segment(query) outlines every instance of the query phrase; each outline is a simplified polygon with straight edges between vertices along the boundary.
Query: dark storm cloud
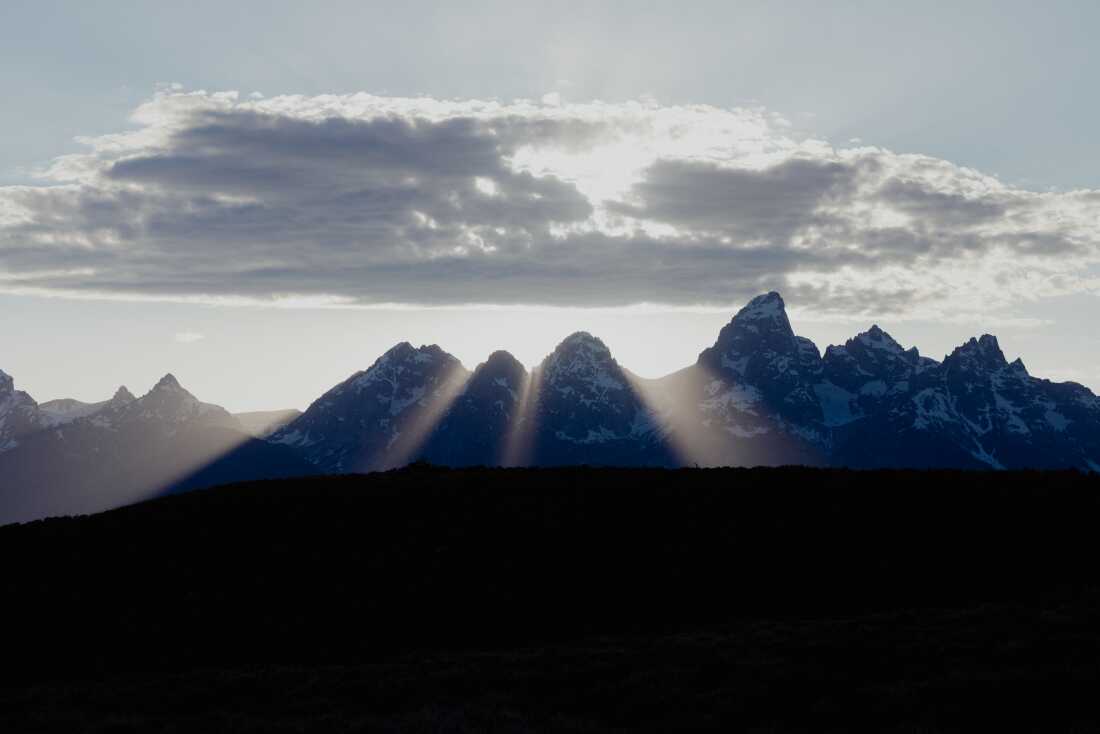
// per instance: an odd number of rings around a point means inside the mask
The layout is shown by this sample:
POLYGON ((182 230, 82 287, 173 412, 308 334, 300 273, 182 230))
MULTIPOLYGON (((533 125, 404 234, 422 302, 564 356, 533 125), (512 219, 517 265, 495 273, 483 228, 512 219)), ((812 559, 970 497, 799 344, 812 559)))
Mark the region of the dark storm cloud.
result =
POLYGON ((729 303, 761 289, 782 288, 799 292, 802 304, 895 311, 944 293, 939 281, 883 284, 872 277, 833 282, 832 276, 902 267, 914 273, 1000 252, 1018 258, 1052 258, 1096 252, 1080 225, 1097 206, 1094 192, 1078 192, 1058 198, 997 187, 945 162, 901 157, 878 150, 844 156, 819 148, 799 149, 752 167, 664 153, 650 156, 632 187, 609 201, 590 200, 565 169, 515 164, 526 151, 548 151, 581 159, 628 136, 667 135, 680 140, 692 130, 688 122, 663 127, 634 108, 588 116, 510 108, 494 113, 442 113, 426 101, 422 112, 396 109, 368 116, 199 103, 171 113, 153 136, 106 140, 90 156, 59 160, 69 185, 0 188, 0 286, 168 297, 232 297, 331 296, 359 303, 619 305, 641 302, 678 304, 729 303))

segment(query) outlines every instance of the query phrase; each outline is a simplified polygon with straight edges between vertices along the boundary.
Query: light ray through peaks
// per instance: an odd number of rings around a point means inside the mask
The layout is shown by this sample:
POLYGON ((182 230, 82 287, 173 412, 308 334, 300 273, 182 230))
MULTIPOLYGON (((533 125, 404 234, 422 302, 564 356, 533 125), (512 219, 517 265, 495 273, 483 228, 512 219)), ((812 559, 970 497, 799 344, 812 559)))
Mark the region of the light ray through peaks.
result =
POLYGON ((214 466, 246 444, 252 437, 226 413, 227 424, 186 424, 171 431, 171 448, 132 462, 102 462, 104 474, 98 478, 97 494, 100 508, 121 506, 158 497, 200 477, 203 471, 214 466))
POLYGON ((500 465, 507 467, 521 467, 530 466, 535 458, 535 442, 538 429, 538 417, 541 388, 544 375, 541 365, 537 365, 525 376, 516 408, 512 416, 500 453, 500 465))
POLYGON ((380 470, 398 468, 418 459, 427 442, 459 396, 470 376, 461 364, 455 363, 452 369, 441 379, 436 391, 422 402, 409 423, 402 425, 402 429, 391 439, 391 443, 381 459, 380 470))
POLYGON ((159 496, 201 475, 202 471, 215 465, 245 445, 252 437, 242 431, 213 427, 203 427, 190 430, 197 452, 188 456, 178 451, 170 451, 151 460, 160 463, 141 483, 138 497, 126 500, 118 504, 130 504, 159 496))
POLYGON ((686 439, 685 432, 679 424, 683 421, 677 419, 680 412, 674 409, 676 404, 671 391, 665 383, 642 378, 628 370, 623 369, 623 373, 627 380, 630 388, 642 404, 655 427, 659 441, 671 450, 677 463, 685 466, 700 465, 704 464, 698 450, 699 446, 686 439))

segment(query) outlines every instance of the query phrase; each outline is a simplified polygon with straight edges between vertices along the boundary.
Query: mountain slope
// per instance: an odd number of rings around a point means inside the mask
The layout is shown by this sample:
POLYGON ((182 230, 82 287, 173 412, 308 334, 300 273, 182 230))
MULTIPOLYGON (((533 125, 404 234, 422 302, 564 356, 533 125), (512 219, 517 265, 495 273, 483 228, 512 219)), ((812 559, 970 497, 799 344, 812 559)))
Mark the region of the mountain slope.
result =
POLYGON ((702 465, 727 465, 826 464, 831 439, 821 401, 814 388, 822 379, 823 363, 817 348, 810 340, 794 335, 781 296, 774 292, 755 297, 721 330, 714 345, 703 351, 695 364, 661 380, 655 388, 673 429, 674 440, 685 460, 702 465))
POLYGON ((261 439, 267 438, 278 430, 302 415, 301 411, 294 409, 283 409, 285 410, 256 411, 237 413, 233 414, 244 430, 254 437, 261 439))
POLYGON ((251 439, 232 416, 222 408, 201 402, 182 387, 172 375, 166 375, 145 395, 136 399, 124 388, 94 411, 72 417, 71 412, 86 412, 89 406, 63 405, 71 411, 67 420, 57 421, 57 413, 40 416, 38 430, 21 434, 17 445, 0 455, 0 523, 53 515, 92 512, 138 501, 168 492, 242 479, 298 476, 310 473, 313 469, 289 450, 251 439))
POLYGON ((24 436, 44 428, 47 424, 46 418, 41 412, 37 403, 26 392, 14 390, 14 378, 0 370, 0 453, 16 448, 24 436))
POLYGON ((522 432, 527 423, 526 410, 530 386, 530 374, 509 352, 497 351, 476 368, 464 385, 462 391, 449 407, 430 437, 419 457, 434 463, 452 466, 488 466, 515 463, 513 444, 517 433, 522 432))
POLYGON ((530 421, 526 429, 531 452, 529 464, 546 466, 577 464, 620 466, 665 466, 677 463, 673 453, 665 441, 662 423, 655 409, 646 402, 635 378, 618 364, 602 341, 586 332, 577 332, 566 338, 539 366, 532 378, 530 421))
POLYGON ((396 345, 367 368, 332 388, 299 415, 249 414, 250 429, 222 408, 199 401, 168 374, 140 399, 121 387, 112 399, 96 403, 62 400, 38 404, 0 371, 0 521, 100 509, 163 493, 239 479, 391 469, 419 459, 446 465, 556 466, 582 464, 616 466, 828 465, 861 468, 1069 468, 1100 472, 1100 399, 1083 386, 1034 378, 1019 359, 1009 364, 993 335, 971 339, 939 362, 903 346, 877 325, 822 354, 811 341, 794 333, 782 297, 774 291, 754 298, 734 316, 692 366, 658 380, 642 380, 619 365, 601 340, 583 331, 570 335, 530 373, 508 352, 495 352, 471 373, 438 346, 396 345))
POLYGON ((1030 376, 1020 359, 1008 364, 995 337, 984 335, 955 349, 942 363, 912 361, 910 370, 890 374, 886 369, 868 373, 878 401, 865 417, 842 431, 834 458, 836 464, 856 466, 954 466, 968 468, 1057 468, 1100 469, 1100 401, 1084 387, 1073 383, 1058 384, 1030 376))
POLYGON ((401 466, 417 456, 435 426, 463 387, 468 373, 456 359, 435 345, 416 348, 403 341, 385 353, 369 369, 357 373, 324 394, 298 418, 269 437, 272 443, 292 448, 321 471, 333 473, 367 471, 401 466))

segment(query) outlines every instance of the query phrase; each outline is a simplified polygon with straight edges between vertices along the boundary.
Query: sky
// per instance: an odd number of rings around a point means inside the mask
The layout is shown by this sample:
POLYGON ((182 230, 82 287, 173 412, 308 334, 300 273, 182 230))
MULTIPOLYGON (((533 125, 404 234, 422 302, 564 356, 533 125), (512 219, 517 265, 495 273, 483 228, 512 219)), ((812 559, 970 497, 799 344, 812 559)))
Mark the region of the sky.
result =
POLYGON ((0 80, 8 100, 0 125, 0 365, 37 399, 105 399, 122 383, 140 395, 168 371, 202 399, 236 410, 302 407, 399 341, 440 344, 471 368, 501 347, 533 366, 574 330, 601 336, 622 365, 647 378, 691 364, 743 302, 768 289, 784 294, 795 329, 823 349, 878 323, 902 343, 938 359, 971 336, 994 332, 1010 360, 1021 355, 1033 374, 1100 388, 1100 339, 1093 325, 1100 291, 1100 97, 1091 93, 1100 68, 1092 37, 1100 17, 1096 3, 502 3, 5 3, 0 6, 0 80))

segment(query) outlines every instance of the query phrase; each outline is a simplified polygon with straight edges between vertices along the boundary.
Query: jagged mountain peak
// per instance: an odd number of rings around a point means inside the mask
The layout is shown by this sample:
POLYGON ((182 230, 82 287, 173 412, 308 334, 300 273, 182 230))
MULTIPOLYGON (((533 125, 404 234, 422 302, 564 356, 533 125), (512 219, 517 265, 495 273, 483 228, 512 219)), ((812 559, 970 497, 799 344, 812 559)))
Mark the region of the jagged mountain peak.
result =
POLYGON ((548 381, 552 382, 565 375, 589 375, 611 371, 618 372, 619 368, 603 341, 587 332, 580 331, 570 335, 557 346, 552 354, 547 357, 542 366, 548 381))
POLYGON ((510 380, 514 378, 521 380, 527 376, 527 369, 512 355, 508 351, 499 350, 492 353, 487 360, 476 368, 472 380, 482 377, 504 378, 510 380))
MULTIPOLYGON (((832 345, 827 348, 825 354, 826 365, 832 367, 834 373, 838 370, 864 374, 871 373, 878 377, 884 377, 888 375, 878 373, 880 369, 886 369, 891 372, 913 369, 921 370, 936 362, 922 357, 916 347, 905 348, 888 333, 875 323, 867 330, 849 339, 842 345, 832 345)), ((848 374, 849 378, 857 377, 857 374, 848 374)), ((900 374, 894 374, 894 378, 900 378, 900 374)))
POLYGON ((367 369, 352 376, 351 383, 362 388, 384 376, 386 380, 393 379, 394 372, 403 374, 407 369, 418 373, 426 370, 460 368, 461 364, 453 355, 439 347, 439 344, 422 344, 418 348, 406 341, 401 341, 392 346, 367 369))
POLYGON ((154 386, 152 391, 173 390, 181 390, 183 389, 176 377, 171 373, 166 373, 154 386))
POLYGON ((610 356, 610 351, 602 340, 585 331, 577 331, 568 336, 556 347, 555 352, 566 352, 580 349, 603 354, 610 356))
POLYGON ((944 362, 954 366, 960 366, 979 365, 985 368, 994 369, 1006 367, 1008 363, 995 336, 988 334, 983 334, 980 338, 970 338, 965 344, 958 346, 944 362))
POLYGON ((805 342, 795 335, 786 313, 784 301, 778 293, 773 291, 754 298, 734 316, 730 322, 722 328, 714 345, 700 354, 696 363, 715 373, 732 371, 743 378, 754 372, 770 370, 769 364, 773 364, 785 370, 784 364, 808 363, 821 360, 815 346, 811 350, 805 342))
POLYGON ((491 353, 483 365, 487 367, 498 368, 502 367, 507 368, 512 368, 516 366, 525 370, 522 364, 509 352, 505 350, 498 350, 491 353))
POLYGON ((764 348, 775 351, 798 352, 798 346, 794 332, 786 313, 785 304, 780 294, 774 291, 757 296, 744 306, 720 332, 714 346, 724 353, 732 350, 740 352, 764 348))
POLYGON ((127 387, 123 385, 118 388, 109 402, 116 403, 126 403, 133 402, 136 398, 127 387))
POLYGON ((2 370, 0 370, 0 395, 8 394, 14 391, 14 379, 2 370))
POLYGON ((417 347, 406 341, 402 341, 385 352, 372 366, 410 362, 425 364, 440 361, 444 362, 457 361, 455 358, 436 344, 424 345, 417 347))
MULTIPOLYGON (((181 386, 177 379, 169 372, 151 390, 140 398, 134 399, 127 389, 120 399, 111 399, 106 406, 121 415, 153 418, 174 425, 201 418, 208 422, 224 423, 234 427, 239 427, 229 413, 219 406, 202 402, 193 394, 181 386)), ((116 392, 116 398, 120 398, 123 388, 116 392)))
POLYGON ((750 319, 773 318, 785 312, 785 303, 781 295, 775 291, 771 291, 753 298, 736 314, 735 318, 750 319))
POLYGON ((516 396, 528 377, 527 369, 512 355, 506 351, 499 350, 492 353, 487 360, 476 367, 463 389, 464 394, 482 393, 503 389, 516 396))
POLYGON ((407 342, 400 342, 382 355, 367 369, 354 374, 322 395, 300 416, 275 432, 268 440, 300 448, 306 460, 329 471, 359 471, 398 466, 414 454, 468 380, 469 374, 457 359, 436 345, 422 345, 417 349, 407 342))
POLYGON ((785 308, 785 302, 778 292, 774 291, 754 297, 736 313, 730 324, 754 325, 758 328, 769 329, 777 329, 793 333, 785 308))
POLYGON ((902 354, 906 351, 892 336, 882 329, 877 324, 873 324, 868 330, 857 335, 854 340, 870 348, 884 350, 896 354, 902 354))

